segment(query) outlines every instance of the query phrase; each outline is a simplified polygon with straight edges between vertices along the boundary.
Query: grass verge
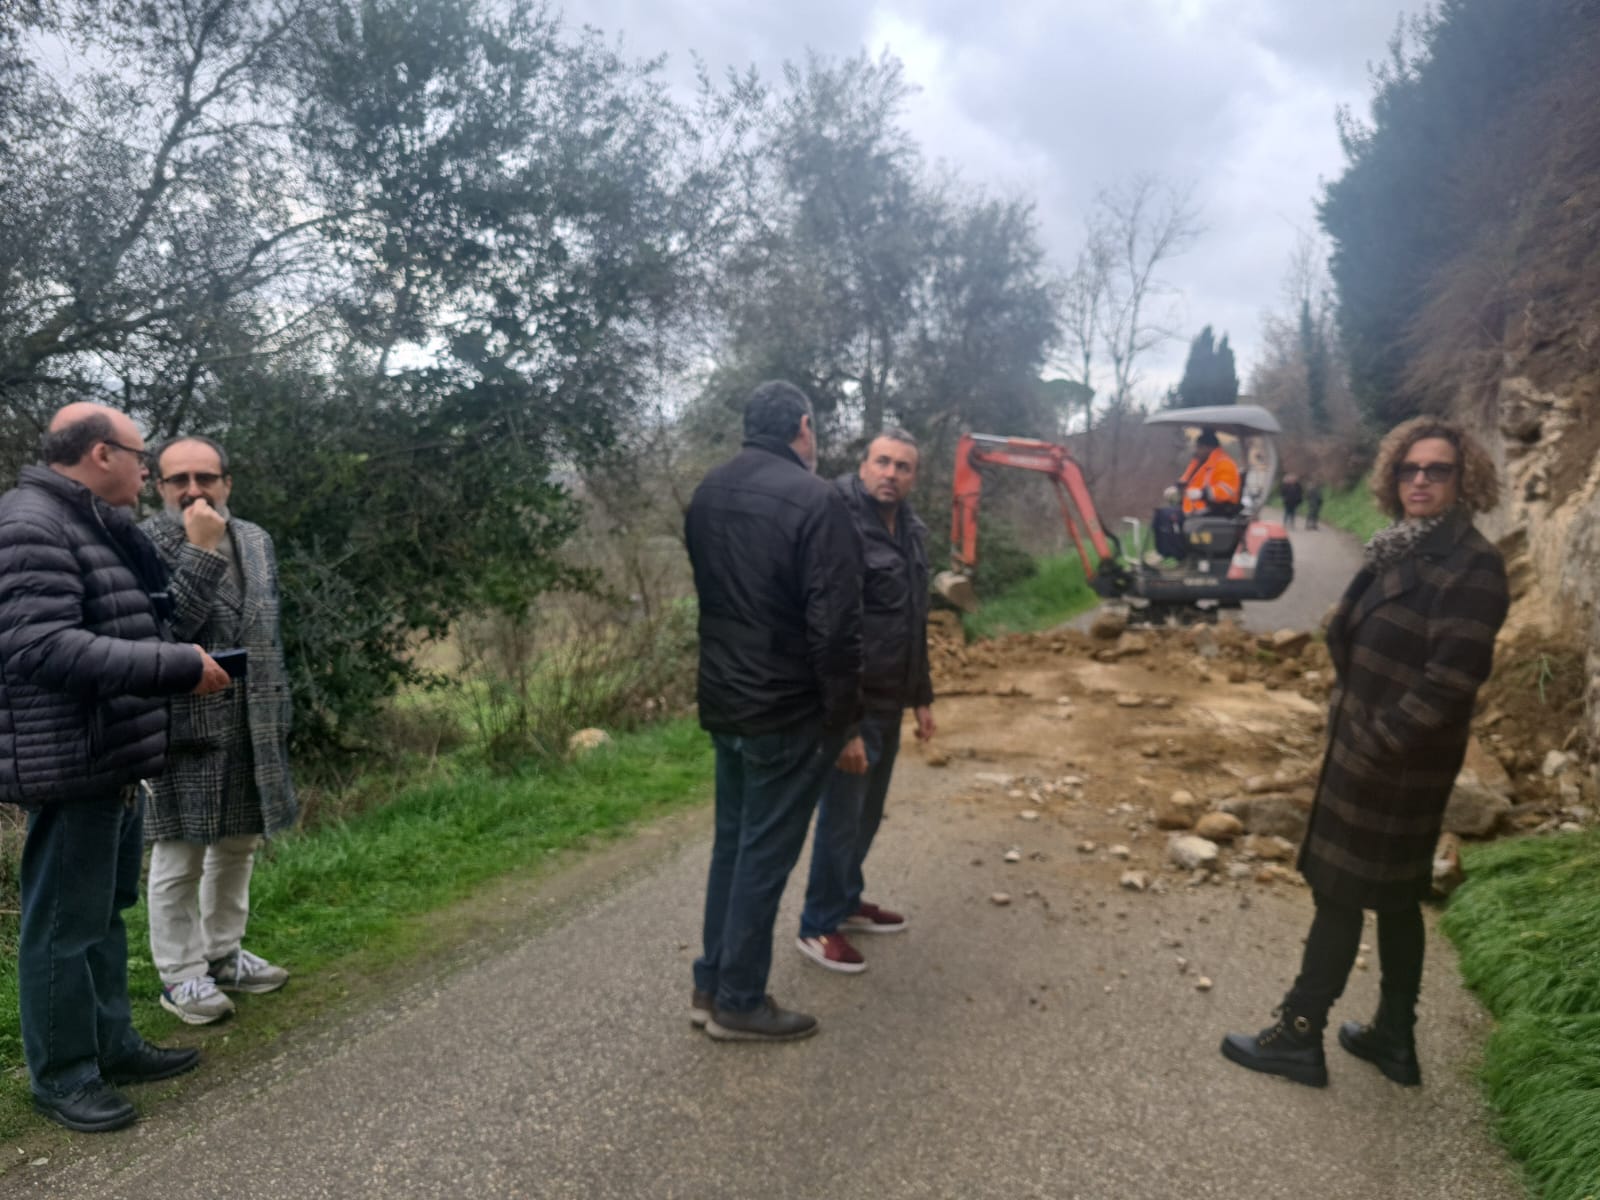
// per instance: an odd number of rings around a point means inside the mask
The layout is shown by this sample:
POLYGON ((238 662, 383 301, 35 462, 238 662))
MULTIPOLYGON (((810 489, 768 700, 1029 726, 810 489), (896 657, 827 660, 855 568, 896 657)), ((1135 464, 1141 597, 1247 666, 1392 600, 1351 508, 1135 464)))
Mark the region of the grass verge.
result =
POLYGON ((969 639, 992 637, 1000 634, 1033 632, 1053 627, 1099 604, 1099 599, 1086 582, 1081 561, 1073 554, 1040 559, 1036 573, 1006 588, 1000 595, 984 602, 978 612, 963 615, 963 626, 969 639))
MULTIPOLYGON (((580 761, 512 776, 442 767, 433 778, 407 783, 397 776, 393 800, 349 820, 278 840, 262 856, 252 882, 251 948, 305 976, 327 979, 351 966, 364 974, 437 952, 428 924, 415 919, 464 899, 494 879, 535 864, 590 837, 615 835, 637 821, 700 801, 708 794, 713 771, 709 739, 689 720, 675 720, 626 735, 580 761)), ((0 959, 0 1057, 9 1065, 0 1081, 0 1138, 38 1129, 21 1054, 15 959, 0 959)), ((146 917, 143 902, 126 913, 134 1023, 146 1037, 158 1042, 184 1027, 158 1006, 159 980, 149 958, 146 917)), ((208 1041, 208 1054, 245 1051, 274 1031, 264 1005, 260 1021, 231 1030, 227 1048, 208 1041)), ((296 990, 296 1019, 314 1015, 317 1004, 310 988, 296 990)), ((339 1001, 338 989, 328 988, 324 1007, 339 1001)))
POLYGON ((1366 542, 1375 532, 1390 525, 1391 519, 1378 508, 1367 479, 1364 478, 1349 488, 1327 493, 1320 517, 1321 522, 1349 532, 1366 542))
POLYGON ((1467 881, 1452 899, 1442 926, 1459 948, 1462 974, 1498 1021, 1486 1048, 1483 1080, 1504 1142, 1522 1165, 1532 1194, 1545 1200, 1597 1200, 1600 1196, 1600 946, 1600 831, 1566 836, 1518 839, 1471 848, 1467 860, 1467 881))

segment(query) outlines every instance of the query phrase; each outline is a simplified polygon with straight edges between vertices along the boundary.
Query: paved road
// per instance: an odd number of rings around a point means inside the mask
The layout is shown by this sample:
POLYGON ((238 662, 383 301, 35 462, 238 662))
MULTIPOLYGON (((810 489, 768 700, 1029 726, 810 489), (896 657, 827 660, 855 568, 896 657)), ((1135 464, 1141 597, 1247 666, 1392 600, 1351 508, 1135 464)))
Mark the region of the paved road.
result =
MULTIPOLYGON (((1055 818, 1024 827, 1007 803, 969 801, 962 769, 932 770, 913 758, 903 772, 870 874, 875 893, 915 915, 908 933, 865 941, 871 969, 855 978, 821 972, 793 951, 797 888, 787 895, 772 989, 821 1015, 821 1035, 790 1046, 716 1045, 687 1024, 685 1004, 708 843, 709 811, 670 820, 603 858, 567 915, 473 966, 420 984, 380 1011, 290 1039, 281 1056, 242 1077, 167 1104, 131 1132, 97 1140, 93 1159, 0 1180, 6 1195, 164 1200, 193 1191, 247 1197, 922 1198, 1324 1197, 1509 1200, 1521 1194, 1489 1134, 1471 1072, 1488 1020, 1459 987, 1446 943, 1432 941, 1419 1037, 1428 1086, 1406 1091, 1332 1048, 1332 1086, 1323 1092, 1240 1071, 1216 1052, 1225 1029, 1258 1027, 1290 976, 1310 912, 1305 893, 1222 884, 1147 896, 1120 892, 1076 852, 1072 822, 1055 818), (1025 827, 1029 857, 1011 867, 1000 856, 1025 827), (1199 971, 1216 980, 1209 994, 1192 986, 1199 971), (1015 898, 1007 908, 988 902, 1001 887, 1015 898)), ((1335 1017, 1365 1016, 1375 1002, 1376 973, 1359 972, 1335 1017)))
MULTIPOLYGON (((1278 600, 1244 605, 1241 611, 1244 627, 1260 632, 1268 632, 1283 628, 1316 629, 1361 566, 1362 550, 1360 542, 1352 535, 1326 525, 1310 531, 1303 528, 1303 514, 1300 526, 1290 531, 1295 560, 1295 578, 1288 590, 1278 600)), ((1270 518, 1282 521, 1282 512, 1269 510, 1270 518)))

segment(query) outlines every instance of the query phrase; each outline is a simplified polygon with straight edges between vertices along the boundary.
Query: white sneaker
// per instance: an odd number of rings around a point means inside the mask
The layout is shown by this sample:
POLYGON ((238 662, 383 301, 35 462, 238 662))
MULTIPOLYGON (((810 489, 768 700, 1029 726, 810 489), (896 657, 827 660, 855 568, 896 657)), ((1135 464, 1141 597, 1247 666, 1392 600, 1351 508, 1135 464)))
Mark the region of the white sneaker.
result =
POLYGON ((199 1025, 214 1023, 235 1012, 233 1001, 219 991, 214 980, 209 976, 203 976, 163 987, 160 999, 161 1006, 188 1024, 199 1025))
POLYGON ((261 994, 273 992, 283 987, 289 976, 288 971, 248 951, 241 949, 211 964, 211 971, 219 988, 226 992, 261 994))

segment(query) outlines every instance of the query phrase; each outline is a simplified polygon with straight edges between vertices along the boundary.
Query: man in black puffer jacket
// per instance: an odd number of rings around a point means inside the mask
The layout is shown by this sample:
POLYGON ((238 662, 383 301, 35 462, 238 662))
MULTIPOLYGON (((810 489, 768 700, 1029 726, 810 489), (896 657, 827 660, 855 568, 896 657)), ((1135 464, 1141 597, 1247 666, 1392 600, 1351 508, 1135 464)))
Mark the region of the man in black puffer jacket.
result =
POLYGON ((848 504, 863 543, 864 715, 860 729, 869 766, 865 774, 832 771, 819 806, 806 896, 797 944, 801 952, 822 967, 851 974, 866 970, 866 962, 847 933, 895 933, 908 927, 905 916, 864 900, 863 864, 880 825, 898 751, 904 709, 913 709, 919 741, 933 737, 932 690, 926 639, 930 592, 925 526, 907 501, 917 476, 919 453, 914 437, 903 429, 889 429, 873 439, 857 472, 841 476, 835 484, 848 504))
POLYGON ((163 769, 167 734, 166 696, 222 690, 230 680, 202 648, 163 640, 161 625, 167 571, 130 514, 146 476, 143 438, 128 416, 102 406, 79 403, 60 410, 42 442, 44 465, 24 468, 17 487, 0 498, 0 800, 30 809, 21 873, 22 908, 18 960, 21 1031, 37 1109, 69 1128, 90 1133, 119 1128, 135 1120, 135 1109, 110 1086, 166 1078, 194 1067, 198 1050, 161 1050, 145 1042, 132 1027, 127 987, 127 945, 121 911, 138 901, 142 846, 140 780, 163 769))
POLYGON ((745 404, 743 450, 709 473, 694 493, 686 518, 686 536, 699 602, 700 654, 698 692, 700 722, 712 735, 716 753, 716 819, 704 921, 704 953, 695 963, 691 1019, 718 1040, 782 1040, 808 1036, 818 1028, 814 1016, 782 1009, 766 994, 775 918, 783 888, 800 851, 822 784, 833 764, 861 773, 867 764, 856 726, 861 716, 861 548, 847 506, 838 491, 815 475, 816 443, 810 402, 794 385, 776 380, 756 387, 745 404))

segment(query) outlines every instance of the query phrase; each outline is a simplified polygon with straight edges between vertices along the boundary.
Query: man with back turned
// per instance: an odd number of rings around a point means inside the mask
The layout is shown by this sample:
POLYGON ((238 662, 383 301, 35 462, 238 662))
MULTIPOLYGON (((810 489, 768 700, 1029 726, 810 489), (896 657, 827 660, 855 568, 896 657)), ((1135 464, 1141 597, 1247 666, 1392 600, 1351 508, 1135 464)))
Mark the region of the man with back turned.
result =
POLYGON ((699 602, 699 717, 713 739, 716 756, 715 834, 706 895, 702 955, 695 963, 691 1020, 716 1040, 786 1040, 810 1036, 818 1028, 814 1016, 783 1009, 766 993, 777 907, 828 772, 835 766, 861 774, 868 764, 860 735, 862 659, 862 548, 841 493, 816 475, 816 438, 810 401, 788 382, 772 381, 756 386, 745 403, 743 448, 732 459, 710 471, 694 493, 686 518, 686 536, 699 602))

